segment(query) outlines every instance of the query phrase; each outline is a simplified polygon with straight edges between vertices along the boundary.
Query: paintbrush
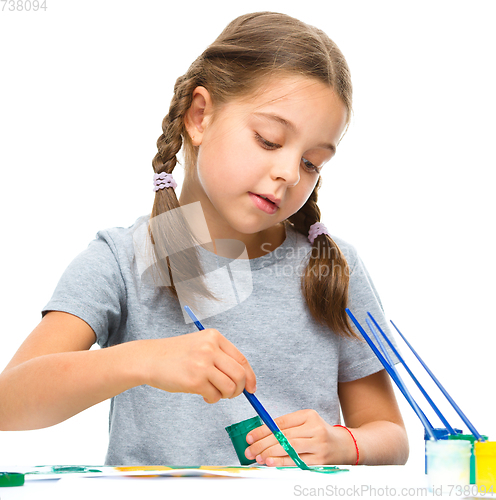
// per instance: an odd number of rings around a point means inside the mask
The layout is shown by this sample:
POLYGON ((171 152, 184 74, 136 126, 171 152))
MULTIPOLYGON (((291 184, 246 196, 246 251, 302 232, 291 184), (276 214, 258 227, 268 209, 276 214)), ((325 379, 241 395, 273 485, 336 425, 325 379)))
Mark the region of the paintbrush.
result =
MULTIPOLYGON (((243 393, 262 420, 273 434, 284 449, 293 460, 298 467, 304 470, 312 470, 300 458, 297 453, 269 414, 255 395, 245 390, 244 388, 243 393)), ((193 312, 188 306, 184 306, 186 311, 197 327, 200 331, 205 329, 193 312)))
POLYGON ((381 328, 378 323, 369 311, 368 315, 372 320, 375 326, 379 331, 388 344, 391 349, 397 357, 419 389, 431 406, 442 422, 445 426, 448 431, 451 435, 456 435, 457 433, 449 423, 418 380, 408 366, 394 345, 381 328))
POLYGON ((394 323, 392 320, 391 322, 396 330, 424 368, 428 373, 446 398, 475 437, 479 441, 484 441, 484 439, 459 407, 448 393, 446 390, 421 358, 394 323))
POLYGON ((349 308, 346 308, 346 312, 369 345, 377 357, 400 390, 405 398, 409 403, 421 421, 426 431, 431 439, 436 440, 432 426, 409 392, 393 365, 388 362, 377 348, 363 328, 355 317, 351 312, 349 308))

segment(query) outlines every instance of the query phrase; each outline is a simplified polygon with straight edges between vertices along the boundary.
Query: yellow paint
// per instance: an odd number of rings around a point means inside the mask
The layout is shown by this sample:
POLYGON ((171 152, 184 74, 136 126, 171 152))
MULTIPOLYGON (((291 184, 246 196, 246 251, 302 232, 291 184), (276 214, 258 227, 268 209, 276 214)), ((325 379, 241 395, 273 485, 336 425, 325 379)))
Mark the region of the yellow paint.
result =
MULTIPOLYGON (((140 472, 149 471, 152 473, 154 472, 180 470, 184 467, 178 466, 174 466, 170 467, 166 466, 118 466, 113 469, 123 472, 128 472, 130 476, 147 478, 154 477, 160 477, 162 476, 153 474, 147 475, 141 475, 133 476, 132 472, 140 472)), ((247 468, 232 466, 196 466, 198 467, 185 466, 184 469, 205 471, 205 477, 223 477, 219 475, 209 475, 207 471, 225 472, 234 473, 246 472, 247 468)), ((168 476, 175 477, 184 477, 183 473, 179 472, 176 474, 168 474, 168 476)), ((258 470, 261 468, 255 467, 249 468, 258 470)))
POLYGON ((248 470, 252 469, 259 470, 259 468, 255 467, 245 468, 247 467, 238 467, 232 466, 234 467, 226 466, 200 466, 199 469, 204 470, 218 471, 231 472, 239 473, 240 472, 245 472, 248 470))
MULTIPOLYGON (((119 466, 114 469, 124 472, 134 472, 151 471, 155 472, 160 471, 166 471, 173 470, 173 468, 164 466, 119 466)), ((136 476, 132 476, 135 477, 142 478, 161 477, 160 475, 140 475, 136 476)))
POLYGON ((480 487, 485 487, 485 492, 496 492, 496 441, 487 441, 483 442, 474 442, 474 452, 476 459, 476 484, 480 487))
POLYGON ((120 471, 122 472, 149 471, 158 471, 173 470, 173 467, 161 466, 118 466, 113 468, 120 471))

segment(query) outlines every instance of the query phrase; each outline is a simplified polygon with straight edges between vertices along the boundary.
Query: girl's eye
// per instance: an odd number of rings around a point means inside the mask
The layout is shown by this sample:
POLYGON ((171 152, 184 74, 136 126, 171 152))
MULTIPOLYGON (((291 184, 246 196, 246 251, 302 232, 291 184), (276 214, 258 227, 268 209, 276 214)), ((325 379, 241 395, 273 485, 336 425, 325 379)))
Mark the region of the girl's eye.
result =
POLYGON ((257 140, 261 145, 264 149, 273 150, 278 149, 282 147, 281 145, 270 142, 265 139, 257 133, 255 133, 256 138, 257 140))
MULTIPOLYGON (((282 146, 278 144, 269 141, 265 139, 257 133, 255 133, 256 138, 263 148, 269 150, 275 150, 281 148, 282 146)), ((305 169, 309 172, 313 172, 320 173, 321 167, 316 166, 308 160, 302 157, 302 162, 305 169)))
POLYGON ((312 163, 304 158, 302 158, 302 162, 306 170, 312 172, 320 173, 321 167, 318 167, 316 166, 312 163))

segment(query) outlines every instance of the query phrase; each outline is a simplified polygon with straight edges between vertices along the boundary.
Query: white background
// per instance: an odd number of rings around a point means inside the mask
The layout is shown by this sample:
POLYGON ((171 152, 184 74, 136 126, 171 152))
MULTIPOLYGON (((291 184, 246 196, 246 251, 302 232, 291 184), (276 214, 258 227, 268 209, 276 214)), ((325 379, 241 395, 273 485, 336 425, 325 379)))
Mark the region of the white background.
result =
MULTIPOLYGON (((41 318, 40 314, 65 267, 89 242, 100 228, 131 225, 138 216, 149 213, 153 202, 151 162, 172 95, 174 81, 234 17, 251 11, 268 10, 284 12, 323 29, 341 48, 350 66, 354 87, 354 116, 350 128, 325 172, 320 198, 323 222, 336 234, 356 245, 373 277, 389 317, 400 327, 481 433, 496 439, 493 363, 496 327, 493 314, 495 270, 494 259, 494 138, 496 130, 494 1, 358 1, 292 2, 277 0, 234 2, 103 1, 95 2, 47 0, 47 12, 0 12, 0 104, 0 206, 3 216, 1 236, 2 296, 0 303, 0 371, 41 318)), ((22 432, 0 432, 0 464, 102 464, 106 450, 108 401, 50 429, 22 432)), ((399 396, 411 443, 409 466, 422 467, 423 431, 413 412, 399 396)), ((452 424, 467 429, 444 402, 441 406, 452 424)), ((434 425, 440 423, 418 398, 434 425)), ((443 400, 428 386, 438 402, 443 400)), ((180 180, 179 167, 173 174, 180 180)))

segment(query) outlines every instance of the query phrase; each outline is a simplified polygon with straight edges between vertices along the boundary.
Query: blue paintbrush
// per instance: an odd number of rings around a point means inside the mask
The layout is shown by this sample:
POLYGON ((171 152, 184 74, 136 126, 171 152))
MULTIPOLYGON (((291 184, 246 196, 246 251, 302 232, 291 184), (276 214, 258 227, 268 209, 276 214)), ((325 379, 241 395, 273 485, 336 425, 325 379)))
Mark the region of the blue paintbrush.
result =
POLYGON ((430 439, 436 440, 432 426, 424 414, 408 391, 408 390, 399 376, 377 348, 358 321, 351 312, 349 308, 346 308, 346 312, 369 345, 377 357, 400 390, 405 398, 409 403, 423 424, 426 431, 429 435, 430 439))
MULTIPOLYGON (((244 389, 243 392, 247 399, 265 424, 274 435, 278 441, 299 468, 305 470, 316 470, 307 466, 303 460, 301 460, 297 453, 284 435, 280 430, 275 422, 254 394, 250 393, 244 389)), ((199 330, 204 330, 204 328, 193 312, 188 306, 184 306, 186 311, 199 330)))
MULTIPOLYGON (((254 394, 250 393, 244 389, 243 392, 246 397, 255 410, 262 420, 273 433, 281 432, 276 423, 265 409, 258 399, 254 394)), ((186 311, 197 327, 200 331, 205 329, 192 311, 188 306, 184 306, 186 311)))
POLYGON ((451 435, 455 435, 457 433, 448 422, 439 409, 435 404, 408 366, 394 345, 386 335, 370 312, 367 312, 368 315, 372 320, 375 326, 379 331, 388 344, 391 349, 397 357, 402 364, 421 392, 429 403, 433 409, 445 426, 451 435))
POLYGON ((413 348, 404 336, 396 326, 392 320, 391 322, 394 327, 405 342, 430 376, 458 414, 463 421, 478 441, 484 441, 484 439, 478 432, 470 421, 465 415, 455 402, 432 372, 413 348))

